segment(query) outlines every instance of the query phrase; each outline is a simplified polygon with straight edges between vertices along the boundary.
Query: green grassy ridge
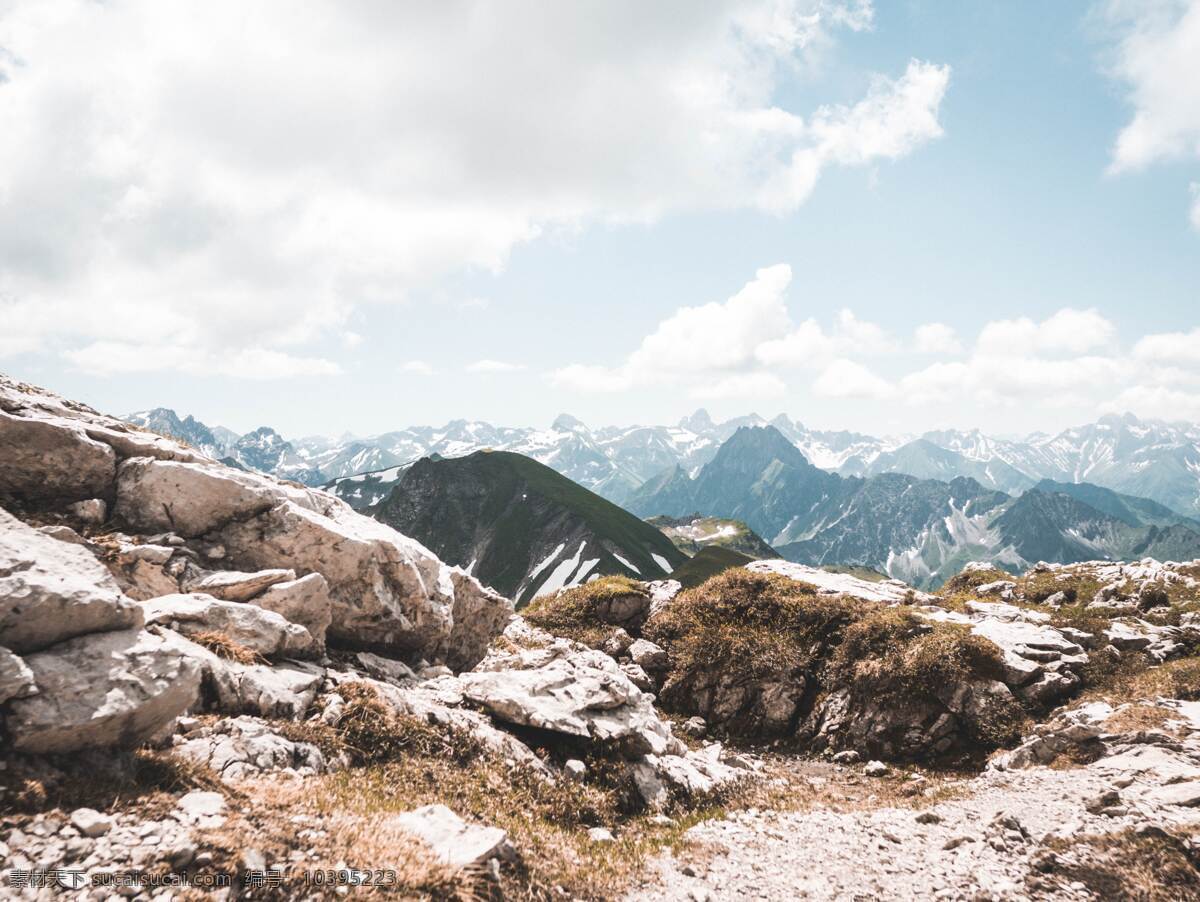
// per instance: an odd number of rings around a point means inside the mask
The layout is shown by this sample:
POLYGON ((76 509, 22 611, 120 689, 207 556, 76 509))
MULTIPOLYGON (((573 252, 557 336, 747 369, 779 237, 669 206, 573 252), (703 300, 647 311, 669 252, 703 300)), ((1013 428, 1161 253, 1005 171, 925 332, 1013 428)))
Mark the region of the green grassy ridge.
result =
POLYGON ((779 553, 741 520, 701 515, 697 514, 676 518, 661 515, 647 518, 647 522, 659 529, 679 548, 689 555, 695 555, 704 547, 715 545, 730 548, 757 559, 770 559, 780 557, 779 553), (729 526, 734 527, 734 534, 720 537, 711 541, 700 542, 683 534, 682 530, 689 527, 698 527, 707 532, 715 532, 729 526))
POLYGON ((482 529, 488 532, 487 550, 478 558, 476 574, 505 594, 516 595, 521 588, 518 602, 530 600, 560 562, 573 556, 582 537, 589 542, 580 560, 601 559, 592 573, 622 573, 638 579, 654 579, 666 574, 651 555, 656 553, 674 568, 688 559, 659 530, 537 461, 511 451, 479 451, 465 457, 418 461, 373 513, 388 523, 388 508, 404 504, 406 496, 420 489, 433 492, 430 503, 409 526, 415 537, 456 563, 450 544, 458 550, 482 529), (528 573, 564 537, 571 537, 555 563, 544 568, 532 585, 520 588, 528 573), (639 573, 630 569, 612 554, 612 549, 634 565, 639 573))

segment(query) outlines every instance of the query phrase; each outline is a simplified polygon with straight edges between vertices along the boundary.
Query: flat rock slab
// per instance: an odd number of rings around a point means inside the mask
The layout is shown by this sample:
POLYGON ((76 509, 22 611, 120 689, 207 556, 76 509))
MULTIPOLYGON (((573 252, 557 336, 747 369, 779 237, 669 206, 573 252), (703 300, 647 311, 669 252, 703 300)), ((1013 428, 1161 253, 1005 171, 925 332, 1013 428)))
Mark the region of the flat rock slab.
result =
POLYGON ((253 572, 229 571, 212 572, 188 584, 188 591, 204 593, 223 600, 239 602, 246 602, 256 597, 273 585, 296 580, 295 570, 286 569, 270 569, 253 572))
POLYGON ((504 855, 508 837, 503 829, 467 823, 447 806, 434 803, 396 816, 390 822, 426 842, 441 861, 455 868, 464 868, 482 865, 491 858, 504 855))

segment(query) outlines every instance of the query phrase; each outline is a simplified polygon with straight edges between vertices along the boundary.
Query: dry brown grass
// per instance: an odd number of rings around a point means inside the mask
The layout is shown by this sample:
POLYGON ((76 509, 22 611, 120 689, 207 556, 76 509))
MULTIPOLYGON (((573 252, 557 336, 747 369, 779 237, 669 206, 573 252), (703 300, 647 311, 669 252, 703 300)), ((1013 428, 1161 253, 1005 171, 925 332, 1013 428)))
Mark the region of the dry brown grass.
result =
POLYGON ((640 621, 631 624, 612 620, 607 613, 612 602, 626 596, 636 596, 648 602, 648 592, 643 584, 626 576, 606 576, 556 595, 548 595, 536 597, 522 613, 528 622, 555 635, 565 637, 595 647, 601 645, 618 626, 629 629, 636 635, 642 624, 640 621))
POLYGON ((248 665, 265 662, 263 658, 251 649, 237 642, 222 632, 210 630, 205 630, 192 633, 188 635, 189 639, 202 646, 221 658, 243 664, 248 665))
POLYGON ((112 812, 131 810, 146 812, 170 809, 173 805, 172 794, 198 789, 229 793, 215 773, 201 764, 157 750, 141 749, 136 751, 117 753, 87 753, 49 758, 30 766, 25 759, 11 762, 5 773, 12 792, 1 800, 10 810, 30 813, 58 808, 69 809, 85 807, 112 812))
MULTIPOLYGON (((848 686, 855 699, 935 697, 947 686, 978 680, 997 680, 1003 675, 1000 652, 994 644, 952 624, 929 624, 905 610, 847 597, 821 595, 811 586, 776 575, 738 570, 728 571, 683 594, 646 624, 646 636, 669 651, 671 668, 660 697, 665 707, 685 713, 698 713, 696 688, 708 675, 719 674, 735 685, 792 681, 814 692, 848 686)), ((1017 703, 994 705, 966 726, 967 742, 989 748, 1017 740, 1025 717, 1017 703)), ((752 726, 736 724, 744 739, 752 726)))
POLYGON ((1117 733, 1136 732, 1155 730, 1163 730, 1172 718, 1170 713, 1163 708, 1151 705, 1132 704, 1117 711, 1105 721, 1105 729, 1109 732, 1117 733))
POLYGON ((1200 657, 1184 657, 1156 666, 1144 656, 1130 653, 1119 657, 1111 652, 1093 652, 1085 671, 1085 684, 1088 688, 1081 696, 1082 701, 1104 700, 1114 705, 1159 697, 1173 698, 1190 701, 1200 700, 1200 657))
POLYGON ((1200 899, 1200 858, 1187 840, 1187 834, 1169 833, 1156 827, 1140 831, 1128 830, 1113 834, 1052 840, 1048 845, 1059 857, 1041 874, 1033 875, 1028 888, 1035 893, 1051 892, 1058 886, 1078 882, 1083 884, 1094 898, 1143 902, 1193 902, 1200 899))

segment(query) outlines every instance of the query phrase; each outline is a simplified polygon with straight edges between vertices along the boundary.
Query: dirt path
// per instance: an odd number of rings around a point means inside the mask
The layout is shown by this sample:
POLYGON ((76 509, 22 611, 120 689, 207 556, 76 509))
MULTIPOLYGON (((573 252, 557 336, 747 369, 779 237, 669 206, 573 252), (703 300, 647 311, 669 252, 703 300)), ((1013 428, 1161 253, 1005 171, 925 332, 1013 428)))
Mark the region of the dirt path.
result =
MULTIPOLYGON (((986 772, 962 785, 959 797, 916 810, 863 799, 851 810, 747 811, 691 828, 684 852, 659 858, 629 900, 854 899, 1089 899, 1104 896, 1104 868, 1134 868, 1121 848, 1095 851, 1108 843, 1081 838, 1123 835, 1136 846, 1153 840, 1156 828, 1185 832, 1200 826, 1200 772, 1200 750, 1193 740, 1163 744, 1153 735, 1150 741, 1111 745, 1109 755, 1089 765, 1070 769, 1034 768, 986 772)), ((857 769, 832 769, 831 781, 868 781, 857 769)))

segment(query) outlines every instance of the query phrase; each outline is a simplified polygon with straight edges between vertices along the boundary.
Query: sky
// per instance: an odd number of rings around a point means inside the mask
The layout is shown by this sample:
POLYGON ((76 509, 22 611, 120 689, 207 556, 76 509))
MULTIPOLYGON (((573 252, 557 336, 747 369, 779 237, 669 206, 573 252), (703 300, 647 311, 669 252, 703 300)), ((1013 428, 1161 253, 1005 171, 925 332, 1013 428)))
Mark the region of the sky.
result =
POLYGON ((1200 0, 930 3, 925 0, 612 0, 396 3, 368 0, 239 3, 146 0, 0 0, 0 370, 117 414, 163 405, 241 431, 268 424, 291 436, 374 432, 459 418, 542 427, 564 410, 593 425, 673 422, 702 405, 716 417, 783 413, 812 427, 895 434, 958 426, 1008 435, 1057 430, 1112 412, 1200 421, 1200 0))

